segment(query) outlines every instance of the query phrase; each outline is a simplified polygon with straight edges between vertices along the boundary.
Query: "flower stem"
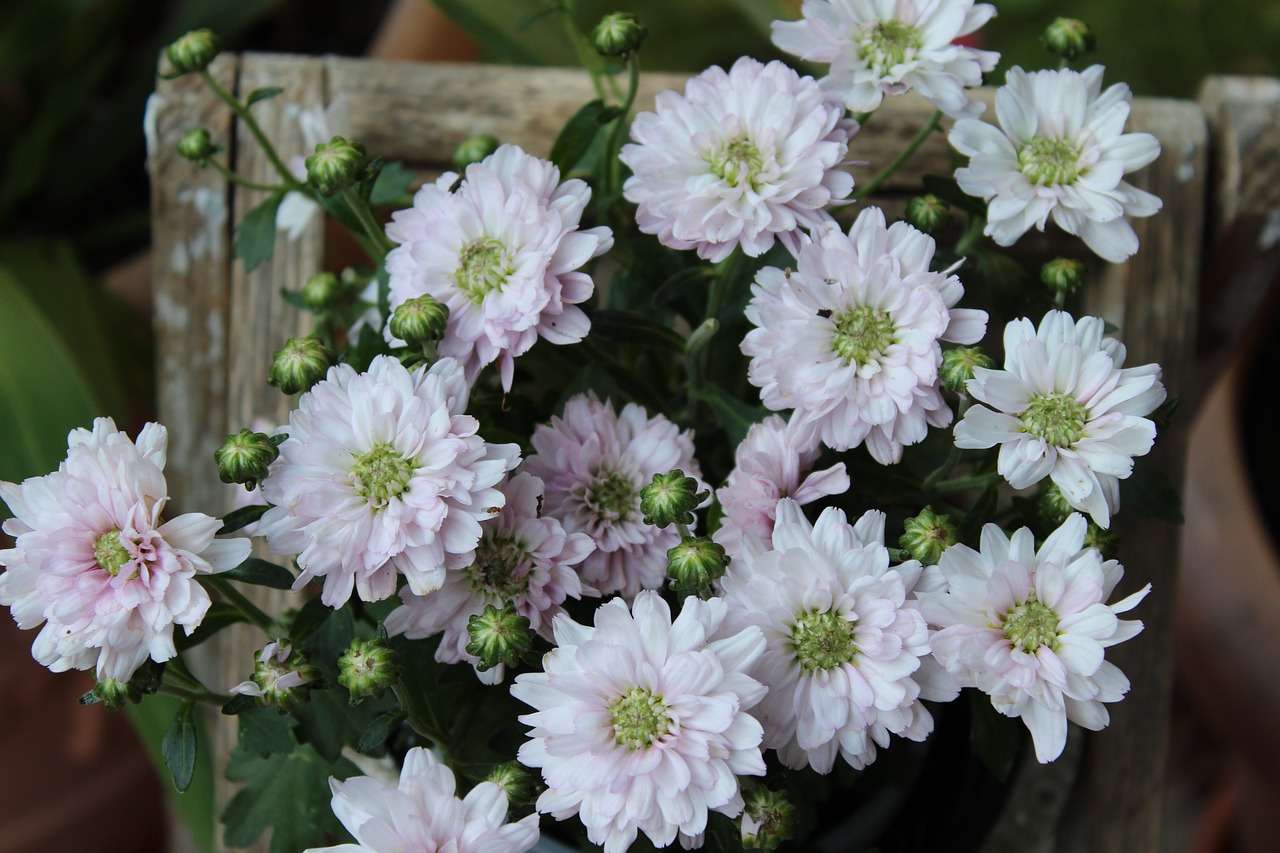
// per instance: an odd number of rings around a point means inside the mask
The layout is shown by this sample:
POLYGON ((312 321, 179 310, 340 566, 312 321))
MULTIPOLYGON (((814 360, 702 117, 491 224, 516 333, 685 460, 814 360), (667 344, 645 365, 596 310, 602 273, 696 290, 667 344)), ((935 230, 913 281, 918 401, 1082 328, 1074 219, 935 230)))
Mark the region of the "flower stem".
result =
POLYGON ((271 192, 280 192, 289 189, 284 184, 267 184, 249 181, 231 170, 219 161, 210 158, 209 164, 213 166, 228 180, 247 189, 271 192))
POLYGON ((232 95, 217 82, 206 68, 199 73, 206 85, 242 120, 256 140, 272 165, 280 175, 289 189, 297 189, 302 187, 281 159, 252 114, 249 108, 232 95))
POLYGON ((428 701, 416 701, 410 694, 402 679, 392 685, 392 690, 411 728, 419 735, 430 740, 447 765, 449 762, 449 746, 444 736, 442 727, 428 701))
POLYGON ((879 190, 882 185, 903 165, 938 126, 942 116, 941 110, 935 110, 929 119, 916 135, 892 162, 871 179, 862 189, 853 195, 853 200, 859 201, 879 190))
POLYGON ((273 619, 258 607, 237 589, 226 579, 215 576, 206 575, 199 578, 207 586, 218 592, 224 599, 238 610, 251 622, 270 635, 274 635, 276 626, 273 619))
POLYGON ((973 475, 947 480, 943 480, 934 484, 933 489, 941 494, 945 494, 977 488, 985 488, 998 482, 1000 475, 995 473, 973 475))
POLYGON ((162 683, 158 690, 159 693, 176 697, 185 701, 198 702, 220 706, 225 705, 232 697, 217 694, 207 690, 196 690, 168 683, 162 683))
POLYGON ((970 216, 965 231, 957 242, 955 248, 955 253, 960 256, 964 256, 981 242, 986 222, 985 217, 976 214, 970 216))
POLYGON ((631 109, 634 104, 639 88, 639 62, 637 53, 633 51, 626 57, 629 73, 629 81, 627 93, 620 107, 621 112, 614 121, 610 133, 606 150, 606 162, 608 163, 609 185, 606 189, 606 196, 610 198, 620 189, 622 164, 618 156, 620 150, 623 128, 628 125, 631 109))
MULTIPOLYGON (((953 442, 947 458, 940 466, 928 474, 922 483, 921 490, 927 492, 952 470, 961 458, 961 449, 953 442)), ((961 396, 958 406, 957 420, 963 418, 971 403, 969 397, 961 396)))
POLYGON ((593 46, 589 42, 585 35, 578 30, 574 23, 572 15, 572 3, 567 0, 563 0, 558 4, 561 14, 561 19, 568 37, 573 45, 580 64, 589 74, 597 94, 602 102, 608 100, 603 84, 600 63, 596 56, 593 46))
POLYGON ((366 235, 377 251, 373 260, 378 261, 395 247, 373 215, 367 204, 353 187, 346 187, 341 190, 342 196, 360 223, 366 235))

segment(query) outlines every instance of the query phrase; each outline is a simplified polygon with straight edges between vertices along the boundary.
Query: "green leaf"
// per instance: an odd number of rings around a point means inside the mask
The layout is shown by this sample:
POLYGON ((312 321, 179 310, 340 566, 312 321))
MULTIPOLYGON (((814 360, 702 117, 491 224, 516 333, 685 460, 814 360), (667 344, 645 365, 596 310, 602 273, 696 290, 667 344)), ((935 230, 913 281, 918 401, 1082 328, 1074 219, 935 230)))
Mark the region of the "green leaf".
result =
POLYGON ((970 740, 972 749, 996 778, 1003 782, 1008 779, 1025 736, 1024 728, 1020 721, 1003 716, 997 712, 986 695, 974 689, 967 689, 971 714, 970 740))
POLYGON ((234 750, 225 774, 230 781, 245 783, 223 811, 225 844, 234 848, 251 845, 268 828, 272 829, 269 850, 273 853, 292 853, 347 837, 342 826, 331 811, 328 779, 331 775, 343 778, 358 774, 358 770, 349 761, 327 762, 310 746, 303 745, 290 752, 261 756, 242 749, 234 750))
POLYGON ((212 637, 221 630, 231 625, 248 621, 244 615, 234 606, 225 602, 215 601, 210 606, 199 626, 190 634, 175 634, 175 645, 178 651, 184 651, 199 645, 212 637))
POLYGON ((245 102, 246 106, 250 107, 259 102, 273 98, 283 93, 284 88, 272 86, 259 88, 250 93, 245 102))
POLYGON ((251 271, 272 257, 276 238, 276 215, 284 194, 278 191, 253 208, 244 218, 236 230, 235 256, 243 261, 246 271, 251 271))
POLYGON ((652 298, 652 302, 655 307, 666 307, 688 293, 690 289, 708 286, 715 277, 715 272, 713 268, 708 266, 694 266, 682 270, 667 278, 655 291, 652 298))
POLYGON ((731 443, 735 446, 741 443, 750 427, 766 418, 769 413, 765 408, 744 403, 728 395, 716 386, 710 386, 699 391, 699 397, 711 407, 720 423, 725 429, 731 443))
MULTIPOLYGON (((214 786, 214 761, 197 762, 191 783, 185 793, 171 801, 175 809, 192 833, 201 853, 212 853, 216 813, 214 786)), ((159 775, 165 774, 162 744, 163 736, 182 703, 172 696, 159 694, 148 696, 143 703, 128 706, 126 710, 152 763, 159 775)), ((197 735, 197 751, 210 754, 207 733, 198 714, 194 719, 197 735)))
POLYGON ((291 590, 296 577, 286 568, 256 557, 249 557, 238 566, 228 571, 221 573, 219 577, 259 586, 282 590, 291 590))
POLYGON ((372 206, 390 205, 398 203, 405 196, 409 193, 409 188, 417 177, 414 173, 404 168, 402 161, 393 161, 385 164, 379 172, 372 188, 369 201, 372 206))
POLYGON ((549 159, 559 168, 562 174, 566 174, 580 161, 590 148, 602 126, 619 117, 620 113, 617 107, 607 106, 599 98, 582 106, 566 124, 553 144, 549 159))
POLYGON ((193 778, 196 759, 196 729, 194 720, 195 703, 189 701, 183 703, 166 731, 162 741, 162 753, 176 790, 180 793, 186 792, 193 778))
POLYGON ((672 329, 664 326, 643 314, 631 311, 606 309, 595 312, 591 317, 591 334, 611 340, 624 343, 633 343, 662 348, 683 354, 686 340, 672 329))
POLYGON ((307 639, 333 614, 334 610, 323 602, 321 597, 317 595, 308 600, 299 610, 293 619, 290 628, 289 637, 293 644, 298 644, 307 639))
POLYGON ((240 748, 262 757, 266 757, 276 753, 285 754, 293 751, 298 745, 292 733, 295 722, 291 717, 279 713, 273 708, 255 707, 238 715, 238 741, 240 748))
POLYGON ((399 728, 406 718, 405 712, 398 710, 389 710, 376 716, 360 736, 356 746, 359 753, 377 756, 383 754, 386 741, 399 728))
POLYGON ((266 505, 250 505, 231 511, 223 517, 223 525, 218 531, 218 535, 222 535, 237 531, 259 520, 270 507, 266 505))
POLYGON ((1120 506, 1175 525, 1181 525, 1184 521, 1181 497, 1164 470, 1149 463, 1138 462, 1130 477, 1120 481, 1120 506))
POLYGON ((520 65, 538 65, 559 60, 559 64, 567 64, 573 55, 573 48, 559 25, 558 16, 546 16, 516 32, 513 23, 521 20, 528 7, 526 0, 487 0, 483 4, 471 0, 434 0, 435 4, 461 28, 471 35, 486 51, 508 62, 520 65))
POLYGON ((262 707, 254 696, 240 694, 236 694, 222 706, 220 713, 227 716, 237 716, 252 710, 262 707))

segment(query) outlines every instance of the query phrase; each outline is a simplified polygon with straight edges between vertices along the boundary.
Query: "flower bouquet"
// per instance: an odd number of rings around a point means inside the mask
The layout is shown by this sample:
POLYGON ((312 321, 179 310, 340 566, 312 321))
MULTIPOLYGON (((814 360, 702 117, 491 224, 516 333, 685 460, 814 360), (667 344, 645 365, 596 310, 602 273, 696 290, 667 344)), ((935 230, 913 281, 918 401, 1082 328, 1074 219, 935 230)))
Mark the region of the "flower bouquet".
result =
POLYGON ((528 850, 553 838, 612 851, 670 846, 796 850, 955 841, 918 827, 919 808, 989 817, 1024 737, 1041 763, 1061 756, 1071 723, 1098 731, 1129 683, 1104 650, 1139 634, 1141 622, 1121 618, 1147 591, 1112 601, 1123 571, 1110 530, 1126 482, 1170 409, 1157 365, 1125 366, 1125 349, 1102 319, 1071 314, 1088 264, 1078 256, 1038 258, 1040 284, 1003 287, 992 270, 1023 269, 1033 258, 1000 250, 1051 223, 1103 260, 1119 264, 1139 248, 1128 218, 1156 214, 1161 201, 1124 180, 1160 153, 1151 134, 1124 132, 1130 91, 1070 65, 1092 46, 1087 27, 1061 18, 1045 34, 1059 69, 1008 72, 990 123, 970 94, 999 56, 964 44, 995 12, 970 0, 924 4, 807 1, 800 20, 773 24, 774 44, 825 76, 748 58, 703 72, 635 115, 644 29, 630 14, 607 15, 588 40, 615 74, 588 63, 600 96, 570 118, 546 160, 491 137, 466 140, 451 171, 420 187, 383 225, 379 203, 407 194, 411 176, 340 135, 322 140, 304 162, 285 162, 252 115, 278 88, 231 96, 209 71, 218 43, 209 31, 191 32, 166 51, 173 75, 199 74, 261 145, 279 180, 263 186, 231 172, 206 129, 192 128, 178 147, 183 156, 270 196, 240 224, 238 254, 248 267, 269 254, 276 229, 323 214, 349 227, 369 263, 283 285, 292 304, 315 315, 315 334, 284 341, 264 378, 297 401, 287 423, 243 428, 213 453, 221 481, 244 486, 242 506, 223 516, 168 512, 165 427, 151 423, 133 440, 105 418, 72 433, 59 471, 1 488, 16 546, 0 553, 0 598, 22 628, 39 628, 32 654, 52 670, 94 669, 99 683, 84 701, 119 707, 164 692, 183 702, 164 738, 164 759, 179 791, 192 780, 200 705, 238 717, 239 737, 226 774, 244 785, 222 814, 228 844, 248 844, 270 826, 272 850, 528 850), (858 134, 884 100, 913 90, 937 109, 890 163, 859 164, 858 134), (929 177, 898 222, 865 202, 937 131, 957 152, 954 173, 929 177), (223 629, 243 622, 261 630, 261 649, 238 684, 210 684, 191 651, 223 629), (254 585, 294 591, 290 607, 267 613, 245 591, 254 585), (936 779, 978 779, 981 808, 954 790, 939 804, 936 779))

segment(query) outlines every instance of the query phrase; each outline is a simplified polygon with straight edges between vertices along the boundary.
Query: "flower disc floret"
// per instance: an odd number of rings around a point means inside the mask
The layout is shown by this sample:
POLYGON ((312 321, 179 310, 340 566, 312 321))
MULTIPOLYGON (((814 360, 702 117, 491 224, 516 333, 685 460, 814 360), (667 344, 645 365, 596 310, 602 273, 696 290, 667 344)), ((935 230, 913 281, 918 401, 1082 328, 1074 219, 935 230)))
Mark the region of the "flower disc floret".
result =
POLYGON ((633 687, 608 708, 617 744, 633 751, 650 748, 655 741, 671 732, 672 720, 667 706, 662 698, 641 687, 633 687))
POLYGON ((351 475, 355 493, 366 498, 372 507, 381 508, 387 506, 391 498, 398 498, 406 491, 418 465, 418 459, 402 455, 389 443, 379 443, 363 453, 354 454, 351 475))
POLYGON ((798 616, 792 629, 792 643, 798 663, 805 673, 811 673, 817 670, 829 670, 851 662, 855 659, 858 650, 855 638, 855 624, 840 614, 828 611, 803 614, 798 616))
POLYGON ((1034 591, 1030 591, 1028 598, 1012 607, 1004 617, 1003 628, 1005 636, 1012 644, 1028 654, 1033 654, 1043 645, 1055 651, 1060 645, 1058 638, 1059 615, 1051 608, 1036 599, 1034 591))
POLYGON ((1057 392, 1031 395, 1020 419, 1025 431, 1057 447, 1070 447, 1083 437, 1085 424, 1089 417, 1089 410, 1069 395, 1057 392))
POLYGON ((1077 179, 1080 171, 1082 150, 1080 146, 1070 139, 1041 136, 1036 136, 1018 149, 1018 161, 1022 172, 1036 186, 1070 185, 1077 179))

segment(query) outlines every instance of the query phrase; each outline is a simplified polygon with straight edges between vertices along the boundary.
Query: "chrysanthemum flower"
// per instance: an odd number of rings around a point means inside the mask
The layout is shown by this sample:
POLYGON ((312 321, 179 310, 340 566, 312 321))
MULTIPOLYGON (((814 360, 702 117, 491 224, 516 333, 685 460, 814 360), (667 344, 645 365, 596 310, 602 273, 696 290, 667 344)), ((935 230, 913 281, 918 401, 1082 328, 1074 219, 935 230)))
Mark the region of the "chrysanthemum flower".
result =
POLYGON ((929 652, 927 624, 907 598, 922 569, 916 560, 889 568, 889 554, 883 543, 884 514, 869 511, 852 527, 838 508, 825 509, 814 526, 809 523, 795 501, 786 498, 779 503, 771 542, 744 541, 747 551, 732 563, 721 582, 723 597, 730 610, 729 629, 756 625, 765 633, 766 650, 750 673, 769 689, 756 714, 765 728, 764 747, 776 749, 783 764, 796 770, 807 765, 822 773, 831 772, 837 753, 859 770, 876 759, 876 746, 887 747, 891 733, 920 742, 932 731, 933 719, 920 701, 922 686, 913 676, 929 652))
POLYGON ((982 109, 969 101, 964 89, 981 85, 983 72, 993 70, 1000 54, 955 44, 957 39, 975 32, 996 13, 993 5, 964 0, 804 0, 801 21, 773 23, 773 42, 781 49, 808 61, 830 64, 829 74, 820 81, 823 89, 839 97, 854 113, 876 110, 885 95, 898 95, 913 89, 952 117, 982 109))
POLYGON ((1123 369, 1126 350, 1118 340, 1103 337, 1104 321, 1097 317, 1085 317, 1077 322, 1066 312, 1050 311, 1037 329, 1026 317, 1012 322, 1004 330, 1005 363, 1003 370, 976 368, 966 387, 973 398, 984 405, 973 406, 955 428, 956 446, 968 449, 1000 446, 998 470, 1015 489, 1025 489, 1049 475, 1070 505, 1089 514, 1104 529, 1119 506, 1119 482, 1132 474, 1133 458, 1150 452, 1157 430, 1146 417, 1166 398, 1158 364, 1123 369))
POLYGON ((1043 231, 1050 217, 1064 231, 1081 237, 1089 248, 1105 260, 1118 264, 1137 252, 1138 238, 1125 216, 1147 217, 1162 207, 1160 198, 1130 185, 1122 176, 1150 164, 1160 153, 1159 141, 1149 133, 1122 133, 1130 108, 1130 89, 1123 83, 1101 90, 1104 67, 1093 66, 1080 73, 1070 69, 1027 72, 1017 66, 1009 70, 1005 85, 996 92, 996 112, 1000 128, 975 119, 958 120, 948 136, 953 147, 970 158, 970 166, 958 169, 955 176, 963 191, 988 201, 988 222, 984 232, 1002 246, 1012 245, 1033 226, 1043 231))
POLYGON ((668 550, 680 541, 676 527, 659 528, 644 523, 640 507, 641 491, 656 474, 678 469, 697 480, 699 491, 706 489, 694 456, 692 435, 661 415, 650 417, 642 407, 628 403, 618 415, 610 402, 601 403, 594 395, 576 395, 566 403, 563 416, 537 428, 530 439, 536 453, 525 461, 523 470, 543 480, 546 490, 543 513, 560 520, 567 532, 588 534, 597 548, 579 564, 585 592, 602 596, 617 593, 629 599, 642 589, 659 588, 665 580, 668 550))
POLYGON ((999 713, 1023 720, 1032 735, 1038 761, 1054 761, 1064 749, 1068 719, 1090 730, 1102 730, 1110 720, 1104 704, 1121 700, 1130 683, 1117 667, 1104 660, 1104 650, 1141 632, 1142 622, 1120 620, 1115 616, 1135 607, 1149 590, 1149 586, 1112 605, 1105 604, 1124 571, 1114 559, 1105 561, 1096 549, 1083 547, 1088 525, 1082 515, 1074 514, 1035 551, 1033 533, 1024 527, 1009 537, 994 523, 983 528, 980 552, 959 544, 946 550, 934 571, 946 581, 941 591, 920 594, 920 608, 930 623, 939 629, 930 640, 935 660, 964 684, 987 692, 999 713))
MULTIPOLYGON (((477 662, 475 657, 467 653, 469 619, 491 605, 501 607, 509 600, 534 629, 551 640, 551 619, 561 611, 566 597, 580 598, 582 585, 575 568, 595 547, 586 533, 566 533, 559 520, 539 514, 545 488, 541 480, 522 471, 501 487, 507 499, 498 517, 485 522, 472 565, 447 574, 443 587, 427 596, 417 596, 408 587, 400 592, 404 603, 386 618, 387 631, 417 640, 445 632, 435 656, 442 663, 477 662)), ((477 675, 486 683, 499 683, 505 675, 501 664, 477 675)))
POLYGON ((765 692, 763 686, 745 673, 763 650, 763 638, 756 627, 729 633, 722 630, 728 608, 724 601, 687 598, 674 622, 666 604, 656 592, 641 592, 631 610, 617 597, 597 609, 593 627, 580 625, 562 614, 553 623, 557 648, 544 658, 545 672, 517 675, 511 694, 537 710, 519 719, 533 728, 517 756, 525 766, 540 768, 548 788, 538 799, 537 810, 564 819, 578 813, 592 841, 609 853, 625 851, 642 831, 660 848, 677 839, 690 844, 705 830, 709 810, 735 817, 744 808, 737 775, 764 775, 760 725, 748 712, 765 692))
POLYGON ((233 569, 249 555, 250 542, 243 538, 215 540, 221 521, 200 513, 188 513, 166 520, 163 515, 168 499, 164 470, 168 435, 163 425, 148 423, 133 443, 109 418, 98 418, 90 431, 79 428, 70 432, 68 456, 56 472, 17 484, 0 481, 0 494, 14 516, 2 528, 17 541, 14 548, 0 551, 0 604, 9 606, 20 629, 30 629, 45 623, 31 650, 36 660, 55 671, 96 668, 98 678, 126 682, 148 657, 160 663, 176 656, 173 633, 175 623, 190 633, 200 624, 212 601, 194 577, 233 569))
POLYGON ((904 447, 923 440, 929 426, 947 426, 953 417, 939 390, 940 340, 971 344, 981 339, 985 330, 986 312, 954 308, 964 291, 952 268, 940 274, 929 270, 935 240, 901 221, 886 228, 883 212, 871 207, 860 214, 847 236, 833 226, 801 249, 796 273, 767 266, 758 274, 745 315, 756 327, 742 341, 742 351, 751 358, 749 380, 761 390, 761 400, 770 410, 796 409, 791 422, 797 426, 812 425, 828 447, 842 451, 863 444, 881 465, 899 462, 904 447))
POLYGON ((842 104, 824 93, 812 78, 800 76, 781 62, 763 64, 744 56, 727 72, 716 66, 689 80, 684 96, 670 91, 657 95, 656 111, 637 114, 630 131, 635 144, 624 145, 619 158, 634 171, 624 186, 625 198, 639 205, 636 222, 643 233, 655 234, 664 245, 677 249, 696 249, 700 258, 722 261, 739 245, 749 257, 765 253, 778 238, 794 255, 798 250, 803 229, 812 230, 832 220, 825 207, 850 195, 853 177, 837 169, 845 159, 848 139, 857 131, 857 123, 845 119, 842 104))
POLYGON ((261 489, 273 506, 260 520, 259 531, 275 554, 295 554, 302 571, 296 587, 323 576, 322 600, 331 607, 342 607, 355 589, 362 600, 375 601, 392 595, 400 571, 415 594, 424 595, 441 587, 447 570, 470 566, 481 534, 480 522, 498 514, 505 500, 498 485, 519 459, 516 445, 489 445, 478 436, 476 419, 464 414, 470 390, 459 363, 443 358, 429 368, 410 372, 395 358, 379 355, 365 374, 339 364, 299 400, 299 408, 290 414, 287 438, 261 489))
POLYGON ((330 778, 332 811, 358 842, 308 850, 304 853, 409 853, 413 851, 448 851, 458 853, 522 853, 536 846, 539 836, 537 813, 507 824, 508 798, 502 787, 492 782, 479 782, 463 799, 456 796, 454 774, 426 749, 417 746, 406 754, 398 785, 395 790, 368 776, 358 776, 342 781, 330 778))
POLYGON ((735 467, 716 494, 724 513, 723 522, 712 538, 734 558, 741 553, 740 541, 745 535, 767 542, 772 535, 777 503, 781 498, 789 497, 802 505, 849 490, 850 481, 843 462, 821 471, 811 471, 822 450, 813 429, 797 427, 784 422, 780 416, 774 415, 751 427, 735 452, 735 467))
POLYGON ((557 345, 582 341, 590 328, 589 320, 577 305, 590 297, 594 287, 591 277, 577 270, 587 261, 605 253, 612 245, 612 232, 604 226, 579 231, 580 219, 592 192, 586 183, 576 178, 559 184, 559 170, 551 163, 526 153, 514 145, 505 145, 482 161, 468 166, 457 190, 451 190, 460 177, 452 171, 418 190, 412 208, 395 213, 386 234, 401 245, 387 256, 392 309, 408 299, 427 293, 449 308, 449 322, 438 353, 461 360, 472 383, 484 366, 497 361, 504 390, 511 387, 515 358, 528 351, 540 336, 557 345))

